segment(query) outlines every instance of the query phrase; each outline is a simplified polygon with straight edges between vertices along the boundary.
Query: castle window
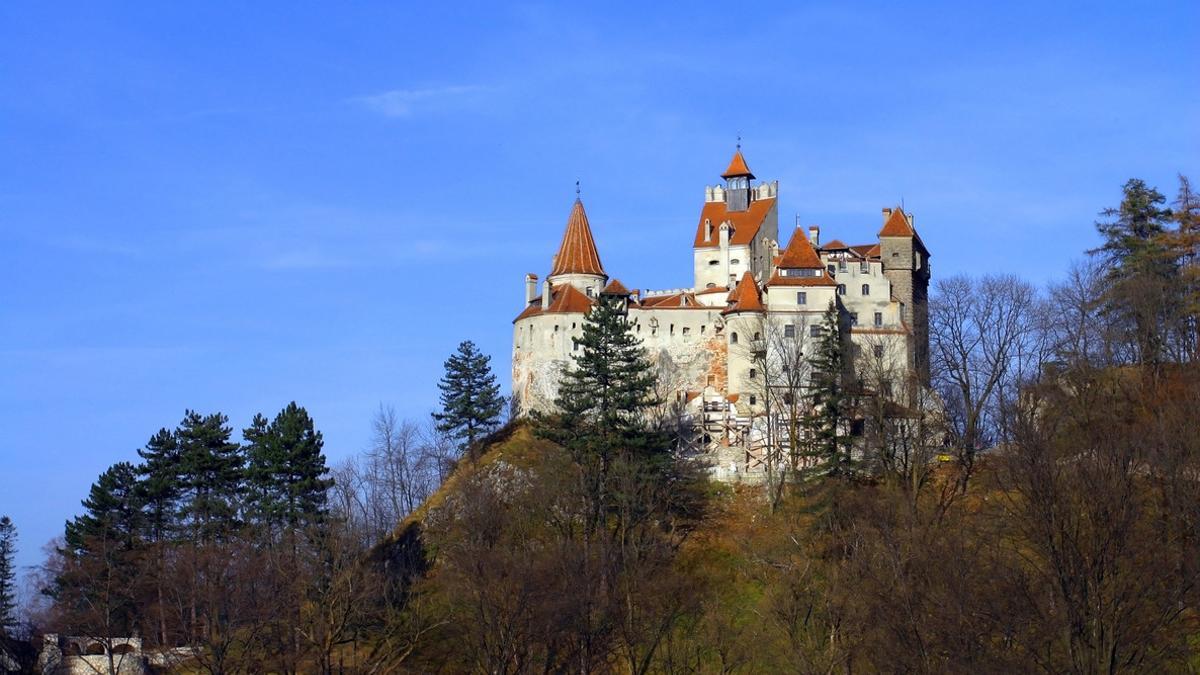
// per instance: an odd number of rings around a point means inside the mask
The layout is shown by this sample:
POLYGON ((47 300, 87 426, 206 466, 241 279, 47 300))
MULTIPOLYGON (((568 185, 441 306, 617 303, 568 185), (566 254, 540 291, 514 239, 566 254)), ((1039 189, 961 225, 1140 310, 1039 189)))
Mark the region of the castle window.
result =
POLYGON ((594 290, 591 286, 586 289, 586 294, 588 298, 593 297, 594 290))
POLYGON ((837 289, 837 291, 838 295, 843 296, 846 294, 846 288, 845 284, 838 284, 837 289))
POLYGON ((730 262, 730 264, 735 265, 740 264, 740 259, 731 259, 730 262))
POLYGON ((719 264, 719 260, 715 259, 711 260, 707 263, 711 266, 714 266, 719 264))
POLYGON ((578 351, 579 349, 579 341, 577 340, 573 340, 573 351, 578 351))
POLYGON ((738 335, 736 332, 732 332, 730 338, 730 343, 733 344, 738 344, 738 335))
POLYGON ((875 345, 873 348, 873 353, 876 358, 882 358, 884 354, 884 349, 882 345, 875 345))
POLYGON ((879 327, 883 325, 883 316, 882 312, 874 312, 874 326, 879 327))
POLYGON ((755 332, 753 336, 753 341, 757 341, 761 340, 761 333, 757 332, 755 332))
POLYGON ((857 312, 850 312, 850 326, 858 326, 858 316, 857 312))
POLYGON ((784 338, 795 338, 795 325, 791 324, 784 325, 784 338))
POLYGON ((815 337, 819 337, 822 332, 822 327, 819 325, 811 325, 810 328, 810 336, 815 337))
POLYGON ((806 292, 797 292, 797 305, 803 305, 807 304, 807 296, 806 292))
POLYGON ((705 334, 706 330, 706 325, 701 325, 700 330, 701 335, 705 334))
POLYGON ((836 268, 833 264, 831 264, 827 266, 827 270, 830 275, 830 276, 834 276, 836 268))
POLYGON ((860 262, 860 267, 859 269, 860 273, 869 273, 869 262, 865 261, 860 262))
POLYGON ((870 295, 870 288, 869 284, 863 284, 861 287, 861 295, 866 296, 870 295))
POLYGON ((840 262, 839 260, 838 267, 839 271, 847 271, 847 264, 845 260, 841 260, 840 262))
POLYGON ((752 394, 749 398, 749 402, 751 405, 755 405, 757 401, 756 397, 757 396, 752 394))
POLYGON ((757 375, 757 370, 753 368, 752 367, 749 371, 748 376, 751 379, 755 379, 757 375))
POLYGON ((683 327, 682 330, 682 334, 687 337, 690 333, 690 327, 683 327))
POLYGON ((713 282, 710 282, 706 284, 706 288, 713 288, 717 285, 713 282))

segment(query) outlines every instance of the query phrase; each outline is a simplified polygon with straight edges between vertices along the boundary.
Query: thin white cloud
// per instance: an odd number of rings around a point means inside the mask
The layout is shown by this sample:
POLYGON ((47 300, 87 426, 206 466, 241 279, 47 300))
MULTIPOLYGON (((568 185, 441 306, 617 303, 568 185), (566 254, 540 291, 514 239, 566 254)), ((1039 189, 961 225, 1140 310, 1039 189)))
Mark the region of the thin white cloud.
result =
POLYGON ((455 102, 461 102, 472 96, 485 92, 488 88, 477 85, 454 85, 434 88, 412 89, 395 89, 376 94, 359 97, 352 100, 371 110, 388 117, 406 117, 424 108, 437 106, 455 102))

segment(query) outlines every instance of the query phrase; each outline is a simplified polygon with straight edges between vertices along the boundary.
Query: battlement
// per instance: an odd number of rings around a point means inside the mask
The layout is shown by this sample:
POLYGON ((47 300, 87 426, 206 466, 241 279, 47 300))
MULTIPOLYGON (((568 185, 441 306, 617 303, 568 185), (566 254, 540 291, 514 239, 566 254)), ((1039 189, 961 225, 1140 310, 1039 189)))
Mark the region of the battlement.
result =
MULTIPOLYGON (((752 197, 753 201, 777 197, 779 185, 777 181, 764 181, 756 185, 751 187, 752 197)), ((726 201, 726 190, 724 186, 718 185, 705 187, 705 203, 720 202, 726 201)))

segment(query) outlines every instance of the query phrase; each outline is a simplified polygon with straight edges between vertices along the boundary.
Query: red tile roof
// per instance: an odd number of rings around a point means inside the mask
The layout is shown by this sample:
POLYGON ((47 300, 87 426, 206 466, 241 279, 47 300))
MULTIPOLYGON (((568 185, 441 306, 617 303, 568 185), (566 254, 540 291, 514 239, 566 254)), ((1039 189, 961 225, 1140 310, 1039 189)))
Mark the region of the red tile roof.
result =
POLYGON ((607 295, 628 296, 632 293, 622 285, 620 281, 614 278, 607 284, 601 292, 601 294, 607 295))
POLYGON ((730 245, 749 245, 754 238, 776 202, 774 197, 752 201, 746 211, 728 212, 724 202, 706 202, 701 212, 694 243, 695 248, 717 247, 719 243, 719 226, 726 221, 731 221, 730 245), (706 220, 711 224, 710 237, 706 239, 706 220))
POLYGON ((901 208, 897 207, 892 212, 888 219, 879 233, 879 236, 911 237, 916 235, 915 231, 901 208))
POLYGON ((593 300, 570 284, 563 284, 552 288, 551 301, 547 309, 543 310, 541 304, 541 296, 534 299, 516 318, 514 322, 528 317, 546 313, 580 313, 585 314, 589 312, 593 304, 593 300))
POLYGON ((820 247, 823 250, 846 250, 851 248, 840 240, 836 239, 820 247))
POLYGON ((576 199, 569 217, 562 241, 549 276, 564 274, 588 274, 605 276, 584 209, 581 201, 576 199))
POLYGON ((737 176, 746 176, 750 178, 755 178, 750 170, 739 148, 735 152, 728 167, 721 177, 726 179, 737 176))
POLYGON ((877 258, 880 254, 880 249, 879 244, 873 244, 853 245, 849 247, 851 251, 864 258, 877 258))
POLYGON ((796 269, 823 269, 824 266, 812 245, 801 228, 797 227, 794 232, 786 248, 780 256, 777 264, 779 268, 796 269))
POLYGON ((737 286, 730 295, 728 307, 724 310, 723 314, 739 312, 761 312, 765 310, 758 287, 751 273, 747 271, 743 275, 737 286))
POLYGON ((694 292, 683 292, 643 297, 640 304, 640 309, 694 309, 705 310, 714 309, 700 303, 696 298, 694 292))
POLYGON ((717 293, 727 293, 729 290, 729 288, 722 286, 716 286, 704 289, 696 292, 696 295, 712 294, 717 293))

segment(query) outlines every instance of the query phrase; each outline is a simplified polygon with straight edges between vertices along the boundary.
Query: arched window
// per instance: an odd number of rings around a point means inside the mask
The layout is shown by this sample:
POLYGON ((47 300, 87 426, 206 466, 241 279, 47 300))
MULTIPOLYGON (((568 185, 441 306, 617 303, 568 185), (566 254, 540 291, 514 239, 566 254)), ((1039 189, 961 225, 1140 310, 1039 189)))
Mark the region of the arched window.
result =
POLYGON ((757 370, 752 368, 749 370, 748 377, 751 379, 755 379, 757 375, 757 370))
POLYGON ((863 284, 861 287, 861 293, 864 297, 870 295, 870 288, 869 284, 863 284))
POLYGON ((732 332, 730 338, 731 345, 732 344, 737 344, 738 342, 738 335, 736 332, 732 332))

